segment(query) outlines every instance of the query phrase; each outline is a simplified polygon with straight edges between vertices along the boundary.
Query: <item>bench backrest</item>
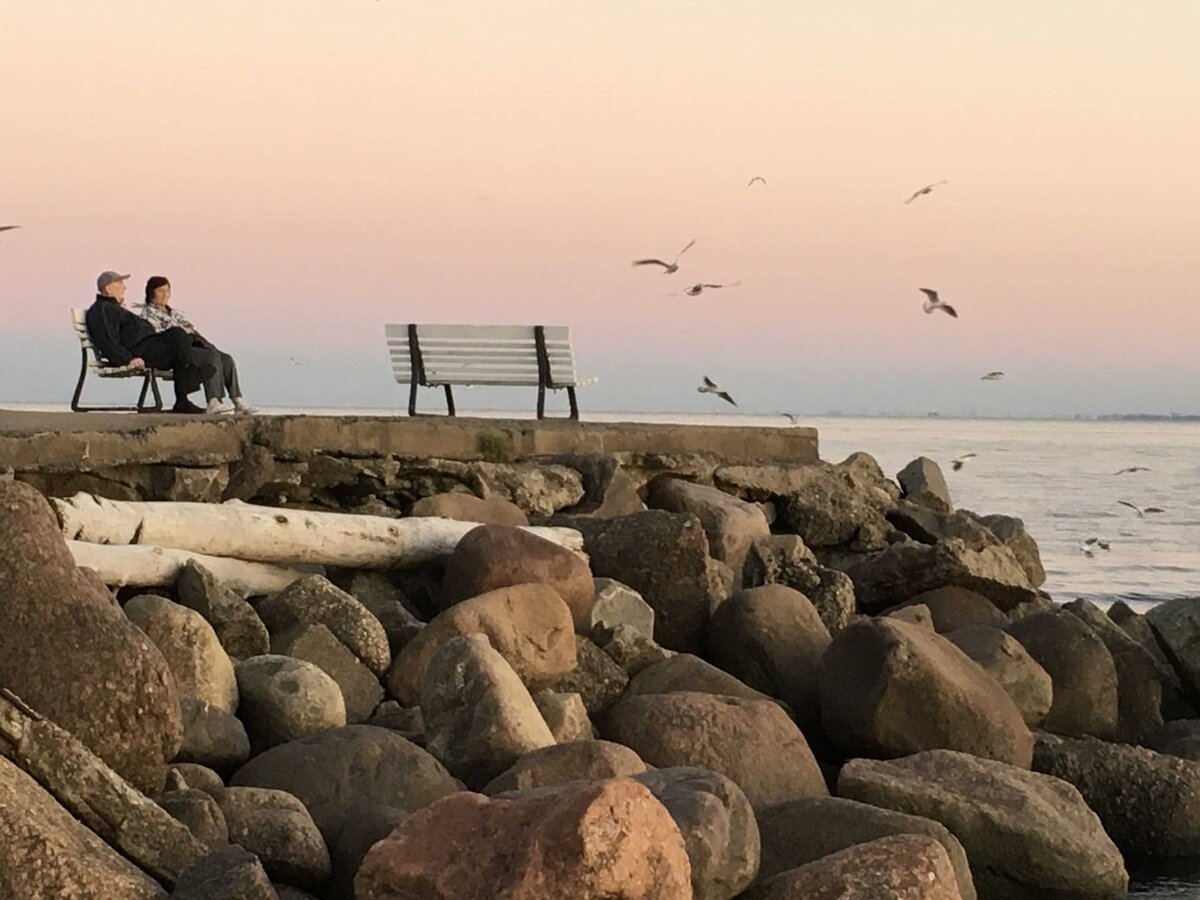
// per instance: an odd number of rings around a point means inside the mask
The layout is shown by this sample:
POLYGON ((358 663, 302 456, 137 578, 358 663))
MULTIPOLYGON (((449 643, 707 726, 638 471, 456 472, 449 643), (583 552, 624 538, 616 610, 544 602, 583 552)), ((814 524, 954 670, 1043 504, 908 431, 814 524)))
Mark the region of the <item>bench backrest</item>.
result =
POLYGON ((84 350, 91 352, 90 365, 94 368, 104 367, 104 363, 100 358, 99 354, 92 341, 86 325, 86 310, 81 308, 71 308, 70 312, 74 330, 84 350))
MULTIPOLYGON (((413 325, 425 385, 511 385, 534 386, 539 384, 539 359, 535 326, 445 325, 413 325)), ((576 386, 576 373, 568 326, 542 326, 550 387, 576 386)), ((384 327, 395 380, 408 385, 414 376, 409 324, 389 324, 384 327)))

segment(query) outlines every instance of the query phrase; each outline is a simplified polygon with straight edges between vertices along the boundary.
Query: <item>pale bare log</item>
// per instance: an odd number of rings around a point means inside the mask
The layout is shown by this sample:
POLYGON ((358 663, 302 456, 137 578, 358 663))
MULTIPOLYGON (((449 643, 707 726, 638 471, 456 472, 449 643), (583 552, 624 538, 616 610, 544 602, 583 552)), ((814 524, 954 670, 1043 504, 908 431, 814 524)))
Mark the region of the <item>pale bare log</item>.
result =
POLYGON ((262 595, 278 592, 311 572, 276 565, 207 555, 189 551, 149 545, 108 545, 68 540, 68 546, 78 566, 95 570, 103 582, 111 587, 130 585, 137 587, 172 587, 188 561, 193 561, 212 572, 220 583, 243 595, 262 595))
MULTIPOLYGON (((215 556, 288 565, 311 564, 356 568, 416 567, 448 558, 461 538, 477 524, 438 518, 395 518, 257 506, 234 501, 223 504, 115 501, 80 492, 71 498, 51 500, 67 538, 97 544, 125 545, 142 544, 170 547, 215 556)), ((531 527, 525 530, 581 553, 583 537, 574 529, 531 527)))

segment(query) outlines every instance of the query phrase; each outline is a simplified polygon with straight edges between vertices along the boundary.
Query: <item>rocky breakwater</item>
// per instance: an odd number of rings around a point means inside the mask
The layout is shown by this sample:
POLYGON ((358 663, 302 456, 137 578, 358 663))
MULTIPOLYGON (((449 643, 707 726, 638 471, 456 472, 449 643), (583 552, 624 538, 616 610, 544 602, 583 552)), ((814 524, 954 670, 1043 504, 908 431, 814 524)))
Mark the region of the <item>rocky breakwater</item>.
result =
POLYGON ((865 453, 838 464, 735 466, 681 457, 637 470, 617 493, 547 507, 457 485, 381 515, 244 504, 165 504, 84 496, 51 504, 28 483, 0 482, 0 897, 391 898, 900 898, 1119 897, 1127 888, 1125 855, 1192 855, 1200 845, 1197 683, 1200 616, 1182 605, 1143 619, 1125 608, 1110 616, 1080 603, 1058 608, 1042 591, 1037 546, 1016 519, 956 510, 934 464, 920 459, 891 481, 865 453), (80 543, 116 551, 103 574, 78 566, 80 543), (131 564, 123 553, 161 546, 171 566, 131 564), (213 559, 244 565, 227 578, 204 565, 213 559))

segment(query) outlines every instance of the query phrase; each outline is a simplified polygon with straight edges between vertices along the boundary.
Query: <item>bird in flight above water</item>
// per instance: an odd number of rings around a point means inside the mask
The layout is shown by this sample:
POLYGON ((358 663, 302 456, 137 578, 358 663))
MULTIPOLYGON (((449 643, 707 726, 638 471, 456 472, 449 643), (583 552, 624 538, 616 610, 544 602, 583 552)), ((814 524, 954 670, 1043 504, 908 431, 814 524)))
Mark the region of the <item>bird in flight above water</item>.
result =
POLYGON ((755 176, 750 179, 747 185, 748 188, 757 182, 761 182, 765 186, 767 184, 766 180, 761 176, 755 176))
POLYGON ((948 181, 943 180, 925 186, 913 193, 908 199, 904 201, 906 205, 911 203, 916 199, 921 196, 929 194, 937 187, 941 185, 948 184, 948 181))
POLYGON ((651 258, 636 260, 630 264, 634 267, 649 265, 658 265, 664 267, 664 274, 671 274, 679 270, 678 261, 681 256, 697 242, 694 238, 682 249, 670 263, 655 258, 651 258))
POLYGON ((788 419, 791 425, 798 425, 799 415, 787 412, 783 412, 779 414, 788 419))
POLYGON ((703 385, 697 388, 698 392, 712 394, 726 401, 732 405, 737 406, 737 404, 727 392, 719 385, 713 381, 707 376, 703 376, 703 385))
POLYGON ((1151 507, 1141 508, 1131 502, 1123 500, 1117 500, 1119 504, 1127 507, 1133 510, 1138 518, 1143 518, 1148 514, 1152 514, 1165 513, 1164 509, 1156 507, 1151 507))
POLYGON ((1145 471, 1150 471, 1149 467, 1135 465, 1123 468, 1114 473, 1114 475, 1120 475, 1128 473, 1133 473, 1145 471))
POLYGON ((698 296, 706 289, 718 289, 728 287, 735 287, 741 284, 740 280, 728 284, 708 283, 697 283, 687 288, 684 293, 688 296, 698 296))
POLYGON ((954 318, 958 317, 956 310, 951 306, 941 301, 936 290, 925 288, 918 289, 926 295, 927 299, 923 302, 923 309, 926 314, 931 314, 937 310, 941 310, 954 318))
POLYGON ((968 452, 951 461, 952 471, 960 471, 966 463, 971 459, 975 458, 977 454, 973 452, 968 452))
POLYGON ((6 225, 4 226, 0 226, 0 232, 18 229, 22 227, 18 225, 6 225))
POLYGON ((1003 371, 992 371, 980 377, 980 380, 991 381, 998 381, 1003 379, 1004 375, 1003 371))
POLYGON ((1089 558, 1093 558, 1095 550, 1098 549, 1106 551, 1110 551, 1110 542, 1093 537, 1083 541, 1080 545, 1080 549, 1083 554, 1089 558))

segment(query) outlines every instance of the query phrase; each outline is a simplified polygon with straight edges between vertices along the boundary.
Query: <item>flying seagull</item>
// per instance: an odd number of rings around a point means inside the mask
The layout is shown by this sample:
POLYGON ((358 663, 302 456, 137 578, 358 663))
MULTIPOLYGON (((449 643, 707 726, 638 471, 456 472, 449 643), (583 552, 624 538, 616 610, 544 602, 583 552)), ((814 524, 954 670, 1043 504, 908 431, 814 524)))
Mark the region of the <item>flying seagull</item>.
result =
POLYGON ((734 287, 740 285, 740 281, 736 281, 728 284, 710 283, 697 283, 687 288, 684 293, 688 296, 698 296, 706 289, 718 289, 728 287, 734 287))
POLYGON ((951 461, 952 471, 959 471, 970 459, 975 458, 977 454, 973 452, 968 452, 951 461))
POLYGON ((306 363, 295 356, 290 356, 289 359, 293 366, 302 366, 306 363))
POLYGON ((1003 379, 1004 375, 1003 371, 992 371, 982 376, 980 380, 991 381, 998 381, 1003 379))
POLYGON ((4 226, 0 226, 0 232, 18 229, 22 227, 18 225, 6 225, 4 226))
POLYGON ((1114 475, 1120 475, 1128 473, 1133 473, 1145 471, 1150 471, 1149 467, 1135 465, 1133 466, 1126 467, 1114 473, 1114 475))
POLYGON ((754 176, 749 180, 747 187, 753 186, 752 185, 757 182, 760 182, 764 185, 768 184, 763 176, 754 176))
POLYGON ((631 265, 634 267, 653 264, 664 267, 664 274, 672 274, 678 270, 678 259, 697 242, 694 238, 677 254, 673 261, 669 263, 655 258, 642 259, 633 261, 631 265))
POLYGON ((926 295, 927 299, 923 302, 923 309, 926 314, 931 314, 937 310, 941 310, 954 318, 958 317, 956 310, 951 306, 941 301, 936 290, 925 288, 918 289, 926 295))
POLYGON ((1137 518, 1143 518, 1148 514, 1165 513, 1164 509, 1156 507, 1151 507, 1141 508, 1130 502, 1123 500, 1119 500, 1118 503, 1135 511, 1137 518))
POLYGON ((783 412, 779 414, 788 419, 791 425, 797 425, 798 423, 799 415, 787 412, 783 412))
POLYGON ((925 195, 930 194, 934 188, 941 185, 948 184, 948 181, 943 180, 925 186, 913 193, 905 202, 906 205, 909 204, 919 197, 925 195))
POLYGON ((1096 537, 1092 537, 1087 539, 1083 542, 1083 546, 1090 548, 1096 548, 1107 551, 1110 550, 1110 542, 1096 537))
POLYGON ((732 398, 725 390, 707 376, 703 376, 703 385, 697 388, 698 392, 703 393, 710 393, 726 401, 732 405, 737 406, 736 402, 732 398))

